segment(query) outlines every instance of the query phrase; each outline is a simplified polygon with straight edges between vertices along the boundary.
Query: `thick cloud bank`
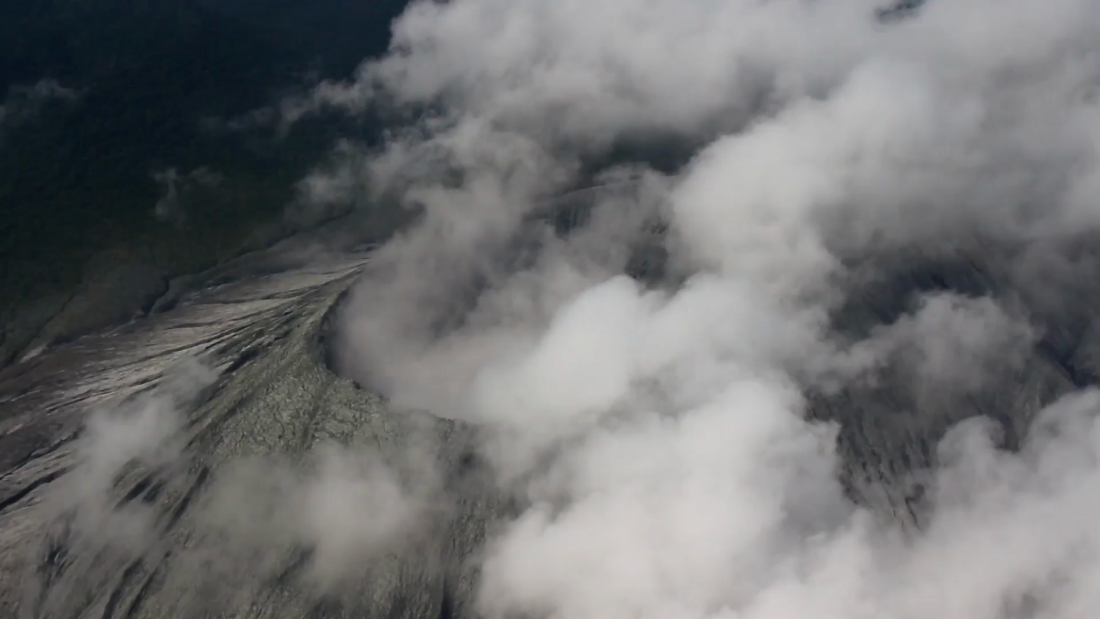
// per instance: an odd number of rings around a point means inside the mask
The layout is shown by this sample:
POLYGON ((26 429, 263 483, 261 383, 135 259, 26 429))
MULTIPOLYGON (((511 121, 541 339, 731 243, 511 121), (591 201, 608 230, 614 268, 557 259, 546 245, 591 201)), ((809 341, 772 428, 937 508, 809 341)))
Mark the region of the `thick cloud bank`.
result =
POLYGON ((1100 538, 1091 519, 1100 503, 1098 396, 1091 390, 1065 396, 1036 416, 1018 454, 1002 451, 995 424, 972 419, 952 429, 931 459, 939 463, 924 499, 934 513, 919 532, 907 532, 847 497, 837 477, 836 425, 810 421, 808 397, 879 384, 962 407, 971 395, 1012 383, 1044 332, 1030 298, 1058 307, 1050 269, 1075 269, 1071 249, 1096 231, 1100 6, 1088 0, 939 0, 902 13, 865 0, 608 0, 459 0, 414 3, 395 25, 391 54, 363 65, 353 81, 327 84, 283 109, 291 118, 323 108, 392 113, 413 119, 371 157, 355 160, 362 187, 422 210, 418 223, 384 247, 345 312, 343 361, 352 374, 387 393, 397 407, 423 408, 483 425, 500 481, 529 505, 486 549, 479 607, 486 617, 621 618, 1085 617, 1100 601, 1100 538), (963 262, 982 255, 1005 291, 926 293, 896 315, 841 329, 844 310, 865 285, 931 259, 963 262), (539 215, 571 201, 585 203, 569 226, 539 215), (658 248, 666 258, 631 271, 640 254, 658 248), (670 165, 665 155, 689 152, 670 165))
MULTIPOLYGON (((1032 429, 1013 451, 1004 425, 978 417, 954 425, 928 458, 903 473, 921 480, 928 516, 916 530, 853 498, 840 474, 839 423, 813 415, 814 400, 879 390, 903 393, 912 410, 889 410, 898 416, 959 418, 983 393, 1010 393, 1033 372, 1036 348, 1057 348, 1052 329, 1084 310, 1093 266, 1087 247, 1099 224, 1100 4, 1090 0, 936 0, 901 12, 868 0, 454 0, 414 3, 395 24, 392 50, 343 83, 327 83, 281 109, 287 122, 322 109, 378 113, 400 120, 381 147, 369 152, 345 143, 335 161, 302 183, 321 202, 395 200, 419 213, 417 222, 382 247, 343 311, 341 362, 360 382, 384 392, 396 409, 422 409, 477 425, 497 483, 523 507, 484 548, 477 611, 488 619, 1085 618, 1100 604, 1100 425, 1100 393, 1082 388, 1036 407, 1002 398, 989 418, 1022 417, 1032 429), (886 297, 899 308, 858 312, 868 292, 933 263, 994 282, 965 291, 953 285, 886 297)), ((318 480, 294 478, 268 495, 302 497, 310 513, 271 511, 264 533, 318 546, 317 577, 328 583, 365 562, 431 502, 343 452, 320 463, 318 480)), ((228 521, 250 505, 275 505, 256 499, 214 510, 228 521)))

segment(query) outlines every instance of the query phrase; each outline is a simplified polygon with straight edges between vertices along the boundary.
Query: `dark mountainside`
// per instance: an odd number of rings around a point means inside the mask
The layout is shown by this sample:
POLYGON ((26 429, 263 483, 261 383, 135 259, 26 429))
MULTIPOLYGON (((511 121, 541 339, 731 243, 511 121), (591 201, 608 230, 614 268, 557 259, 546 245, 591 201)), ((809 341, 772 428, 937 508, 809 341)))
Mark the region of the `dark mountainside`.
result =
POLYGON ((353 3, 325 1, 304 11, 304 3, 199 2, 184 0, 151 3, 6 0, 0 8, 0 98, 11 109, 0 125, 0 309, 5 327, 0 336, 0 365, 8 363, 35 340, 64 340, 148 310, 174 277, 206 269, 235 255, 268 245, 302 224, 285 221, 282 213, 295 198, 295 183, 328 154, 335 136, 359 130, 321 120, 305 123, 283 140, 269 127, 231 129, 225 124, 277 103, 283 94, 309 86, 308 80, 348 73, 360 59, 386 50, 389 24, 405 2, 353 3), (76 315, 46 323, 88 294, 103 297, 76 315), (36 95, 30 90, 47 79, 64 91, 36 95), (165 173, 184 178, 170 188, 165 173))
MULTIPOLYGON (((84 53, 81 25, 109 14, 77 2, 20 4, 0 33, 0 46, 18 33, 23 43, 9 49, 23 60, 3 67, 6 83, 28 83, 47 75, 83 94, 76 102, 60 101, 0 140, 0 199, 5 210, 3 241, 6 303, 36 301, 26 327, 6 319, 0 359, 0 617, 24 619, 262 618, 267 619, 474 619, 482 543, 522 507, 523 498, 504 495, 477 454, 478 426, 394 408, 385 396, 337 372, 333 362, 342 343, 335 325, 353 284, 368 270, 365 236, 385 237, 391 230, 361 212, 346 213, 302 231, 283 228, 282 209, 293 197, 293 184, 347 127, 327 134, 321 121, 298 128, 280 149, 267 148, 269 137, 209 136, 195 129, 203 118, 232 116, 269 103, 302 70, 345 72, 357 62, 358 23, 380 24, 379 3, 332 2, 315 11, 291 1, 211 0, 200 3, 116 3, 112 19, 150 24, 149 38, 105 36, 84 53), (359 563, 335 586, 324 577, 329 561, 347 559, 320 533, 295 521, 302 503, 335 498, 300 493, 330 444, 374 450, 405 485, 427 484, 434 505, 415 537, 359 563), (193 174, 186 220, 157 221, 152 212, 164 190, 151 181, 150 172, 175 166, 181 178, 204 166, 225 177, 212 187, 193 174), (179 416, 165 428, 143 428, 157 439, 141 445, 88 423, 88 415, 102 406, 139 419, 166 406, 179 416), (29 347, 49 342, 55 345, 2 367, 29 347), (326 39, 335 48, 319 62, 313 53, 326 39), (75 323, 50 319, 67 306, 75 323), (442 472, 425 483, 424 467, 442 472), (428 455, 428 468, 409 454, 428 455), (187 365, 197 357, 209 370, 187 365), (257 55, 271 60, 257 69, 257 55)), ((937 464, 936 443, 958 421, 986 415, 998 425, 1000 450, 1020 450, 1036 412, 1068 392, 1100 382, 1100 289, 1093 240, 1024 276, 1005 267, 1024 250, 995 240, 976 239, 943 247, 919 247, 904 253, 854 255, 848 300, 828 318, 838 333, 859 337, 898 318, 926 292, 953 292, 966 297, 990 296, 1032 317, 1040 336, 1021 364, 981 385, 948 392, 927 388, 888 367, 882 381, 812 395, 809 417, 839 422, 840 479, 849 497, 911 534, 925 527, 927 488, 918 474, 937 464)), ((665 263, 665 227, 658 222, 626 262, 630 277, 655 284, 677 278, 665 263)), ((532 217, 566 238, 591 218, 590 191, 580 190, 532 217)), ((668 169, 683 163, 676 152, 657 144, 642 158, 668 169)), ((456 284, 455 308, 475 304, 485 282, 456 284)), ((315 525, 322 529, 349 526, 338 518, 315 525)), ((356 493, 338 485, 335 503, 356 493)), ((529 250, 521 233, 516 255, 529 250)))

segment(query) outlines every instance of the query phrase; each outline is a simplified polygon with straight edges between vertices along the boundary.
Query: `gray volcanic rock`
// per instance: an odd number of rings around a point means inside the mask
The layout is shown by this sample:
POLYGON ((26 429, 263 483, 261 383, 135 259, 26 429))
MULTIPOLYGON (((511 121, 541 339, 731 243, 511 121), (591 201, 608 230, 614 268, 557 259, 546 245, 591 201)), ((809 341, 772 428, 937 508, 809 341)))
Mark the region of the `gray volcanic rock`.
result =
POLYGON ((1096 382, 1100 332, 1090 310, 1100 298, 1079 283, 1090 278, 1091 267, 1077 267, 1074 279, 1059 282, 1048 264, 1037 273, 1022 272, 1010 251, 975 245, 966 251, 935 257, 916 253, 874 262, 875 274, 856 286, 843 307, 835 315, 835 326, 840 332, 866 338, 870 329, 888 325, 913 308, 914 301, 922 294, 951 293, 968 298, 991 297, 1015 308, 1032 323, 1037 343, 1014 365, 1002 359, 991 359, 993 367, 978 369, 990 375, 982 384, 951 391, 938 384, 928 389, 892 367, 887 369, 885 379, 874 384, 847 385, 838 394, 814 396, 811 417, 839 423, 838 449, 843 463, 840 476, 853 499, 897 520, 904 528, 920 528, 927 518, 928 473, 938 465, 938 445, 949 429, 968 419, 985 418, 995 424, 1001 449, 1018 451, 1036 414, 1062 396, 1096 382))
MULTIPOLYGON (((475 580, 468 561, 501 507, 481 491, 466 451, 469 436, 451 422, 409 414, 390 414, 381 400, 327 370, 323 357, 325 323, 330 309, 352 280, 364 257, 354 256, 305 269, 255 278, 197 293, 169 312, 64 346, 7 369, 0 378, 0 564, 0 617, 154 617, 447 616, 464 613, 475 580), (439 460, 439 470, 451 472, 437 487, 456 496, 404 545, 376 558, 353 581, 321 589, 308 577, 314 548, 262 537, 273 516, 259 506, 277 496, 258 486, 225 486, 236 463, 265 458, 306 467, 309 453, 327 443, 372 447, 383 462, 398 463, 413 446, 439 460), (78 473, 89 465, 80 427, 93 408, 142 406, 143 398, 167 398, 178 406, 182 456, 172 463, 124 463, 111 482, 107 507, 96 512, 80 501, 92 481, 78 473), (255 533, 250 542, 226 543, 224 523, 215 518, 219 496, 226 491, 249 493, 240 502, 254 517, 242 527, 255 533), (218 376, 201 389, 172 397, 171 368, 191 357, 203 359, 218 376), (150 518, 141 539, 115 540, 123 528, 116 519, 133 503, 150 518)), ((250 538, 238 531, 230 539, 250 538)))
MULTIPOLYGON (((180 296, 142 320, 50 349, 0 372, 0 616, 29 618, 294 617, 473 617, 478 554, 488 534, 514 507, 494 486, 474 454, 475 430, 453 421, 390 409, 384 399, 335 374, 327 364, 332 311, 368 259, 366 253, 294 262, 253 256, 226 267, 208 288, 180 296), (324 530, 303 536, 283 513, 314 509, 297 485, 334 445, 375 457, 367 465, 394 471, 398 486, 427 488, 425 516, 403 535, 381 532, 382 541, 335 579, 326 576, 326 566, 345 549, 326 546, 324 530), (136 418, 165 405, 177 415, 151 453, 133 452, 127 441, 94 445, 96 411, 112 411, 136 418), (182 371, 188 359, 201 359, 209 370, 182 371)), ((1100 332, 1088 318, 1089 297, 1060 296, 1058 302, 991 265, 1006 263, 992 252, 977 259, 924 257, 880 263, 835 315, 837 331, 860 336, 903 315, 919 294, 940 291, 1011 300, 1038 323, 1040 342, 1020 363, 996 372, 991 381, 954 392, 928 392, 889 367, 881 381, 812 396, 811 417, 839 422, 840 475, 851 497, 909 529, 922 526, 928 469, 937 465, 937 444, 951 426, 971 417, 987 416, 1000 426, 1002 447, 1016 449, 1038 409, 1096 377, 1100 332)), ((320 520, 322 528, 345 526, 338 517, 320 520)))

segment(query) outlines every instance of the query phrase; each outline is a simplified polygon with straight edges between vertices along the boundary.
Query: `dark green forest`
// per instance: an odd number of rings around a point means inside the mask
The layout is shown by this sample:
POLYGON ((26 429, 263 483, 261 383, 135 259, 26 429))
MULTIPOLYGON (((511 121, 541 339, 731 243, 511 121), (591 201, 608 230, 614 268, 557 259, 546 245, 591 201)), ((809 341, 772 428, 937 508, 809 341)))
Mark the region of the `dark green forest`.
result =
POLYGON ((337 133, 348 134, 338 119, 316 119, 281 137, 269 127, 228 129, 226 123, 309 87, 310 80, 348 75, 361 60, 386 50, 391 20, 404 8, 405 0, 0 0, 0 104, 8 102, 8 117, 0 122, 0 311, 78 285, 90 262, 106 255, 153 265, 167 277, 206 268, 224 259, 272 241, 289 232, 282 215, 294 195, 295 183, 326 156, 337 133), (212 170, 219 182, 197 185, 180 194, 185 218, 156 217, 155 207, 167 189, 154 175, 174 168, 181 176, 196 170, 212 170), (30 87, 48 77, 73 95, 31 101, 30 87))

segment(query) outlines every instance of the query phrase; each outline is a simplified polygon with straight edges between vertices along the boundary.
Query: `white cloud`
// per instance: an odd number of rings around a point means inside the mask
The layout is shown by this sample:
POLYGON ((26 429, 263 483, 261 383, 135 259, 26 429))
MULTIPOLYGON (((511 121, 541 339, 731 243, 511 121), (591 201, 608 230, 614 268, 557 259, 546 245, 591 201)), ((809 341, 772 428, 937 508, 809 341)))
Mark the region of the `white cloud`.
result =
MULTIPOLYGON (((332 181, 356 177, 422 211, 422 219, 386 245, 344 310, 342 362, 355 377, 386 392, 398 408, 416 406, 481 425, 502 486, 528 499, 526 510, 487 548, 479 606, 487 617, 742 619, 887 617, 1002 618, 1028 614, 1059 619, 1084 616, 1094 606, 1098 540, 1089 523, 1098 499, 1094 393, 1079 392, 1047 408, 1020 454, 999 453, 981 423, 962 423, 945 441, 926 496, 935 510, 925 530, 906 533, 846 497, 836 479, 835 426, 807 422, 806 391, 882 381, 895 390, 919 390, 963 411, 972 395, 1004 388, 1043 334, 1028 305, 1076 240, 1095 234, 1100 14, 1090 0, 932 0, 904 19, 881 23, 871 1, 612 0, 594 5, 565 0, 458 0, 415 3, 395 25, 391 54, 363 65, 352 82, 327 84, 283 108, 289 119, 327 106, 358 112, 397 104, 417 120, 332 181), (888 301, 917 301, 901 317, 867 311, 860 337, 833 327, 837 310, 858 300, 867 265, 960 259, 959 248, 1005 262, 988 298, 943 291, 888 301), (587 195, 595 210, 566 233, 535 218, 548 198, 587 182, 618 141, 647 140, 659 147, 671 142, 692 152, 673 172, 644 171, 639 182, 587 195), (668 251, 667 272, 644 285, 622 276, 631 256, 647 242, 668 251)), ((895 296, 918 287, 900 279, 895 296)))
POLYGON ((439 492, 438 479, 415 445, 399 462, 385 462, 378 453, 361 445, 353 446, 329 444, 319 446, 300 461, 274 455, 235 461, 221 473, 204 505, 198 511, 203 531, 216 533, 219 547, 210 550, 218 567, 233 575, 234 570, 266 569, 281 563, 256 561, 261 556, 284 558, 289 549, 309 551, 305 574, 314 590, 323 594, 355 580, 369 565, 390 553, 403 551, 430 523, 435 496, 439 492))

